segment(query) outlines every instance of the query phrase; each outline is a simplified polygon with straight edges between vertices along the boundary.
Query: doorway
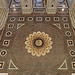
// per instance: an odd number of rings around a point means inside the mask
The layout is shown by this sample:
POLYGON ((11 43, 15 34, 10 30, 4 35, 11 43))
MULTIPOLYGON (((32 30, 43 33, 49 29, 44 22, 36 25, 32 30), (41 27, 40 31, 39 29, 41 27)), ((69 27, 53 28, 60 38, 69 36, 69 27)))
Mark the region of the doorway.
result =
POLYGON ((36 13, 46 13, 46 6, 47 2, 46 1, 48 0, 33 0, 33 12, 36 13))
POLYGON ((12 13, 21 13, 21 5, 20 0, 11 0, 10 4, 9 5, 9 12, 12 13))
POLYGON ((46 3, 45 0, 33 0, 33 8, 45 8, 46 4, 45 6, 46 3))

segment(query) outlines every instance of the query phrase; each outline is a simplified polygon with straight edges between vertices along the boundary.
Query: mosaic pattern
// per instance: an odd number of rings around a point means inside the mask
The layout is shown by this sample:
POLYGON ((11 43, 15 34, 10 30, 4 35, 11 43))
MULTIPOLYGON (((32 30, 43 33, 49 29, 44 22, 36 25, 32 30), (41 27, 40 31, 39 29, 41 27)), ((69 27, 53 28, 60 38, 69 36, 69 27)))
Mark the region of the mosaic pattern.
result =
POLYGON ((73 33, 72 28, 68 14, 67 16, 61 15, 42 15, 38 14, 37 16, 35 15, 22 15, 16 16, 15 14, 15 18, 13 15, 8 17, 8 18, 4 32, 2 38, 2 40, 0 40, 0 73, 1 75, 5 71, 9 72, 6 74, 12 75, 64 75, 74 75, 75 67, 75 41, 73 33), (28 38, 33 39, 29 37, 35 32, 37 34, 38 30, 41 35, 43 31, 46 36, 48 35, 48 37, 41 37, 40 35, 40 39, 36 38, 31 42, 31 41, 29 42, 33 45, 31 46, 35 48, 35 51, 37 48, 37 50, 34 55, 33 49, 31 53, 28 53, 28 50, 30 45, 29 44, 27 48, 28 40, 28 38), (46 50, 48 51, 45 51, 45 49, 42 50, 46 52, 43 56, 42 54, 40 55, 36 53, 37 51, 38 53, 40 49, 40 52, 42 48, 44 48, 44 44, 43 44, 45 40, 48 41, 45 43, 49 44, 49 47, 47 48, 51 48, 46 50), (49 38, 53 40, 49 40, 46 38, 49 38), (49 41, 51 41, 52 42, 47 42, 49 41), (46 40, 42 39, 45 38, 45 39, 46 40))
POLYGON ((43 56, 47 55, 45 54, 50 52, 50 49, 52 49, 52 46, 53 42, 51 40, 51 36, 50 38, 48 34, 45 34, 45 32, 41 32, 39 31, 37 32, 32 33, 34 34, 29 34, 29 37, 26 38, 27 41, 24 43, 26 44, 25 48, 27 49, 28 53, 31 53, 33 57, 34 56, 38 56, 37 57, 43 56))

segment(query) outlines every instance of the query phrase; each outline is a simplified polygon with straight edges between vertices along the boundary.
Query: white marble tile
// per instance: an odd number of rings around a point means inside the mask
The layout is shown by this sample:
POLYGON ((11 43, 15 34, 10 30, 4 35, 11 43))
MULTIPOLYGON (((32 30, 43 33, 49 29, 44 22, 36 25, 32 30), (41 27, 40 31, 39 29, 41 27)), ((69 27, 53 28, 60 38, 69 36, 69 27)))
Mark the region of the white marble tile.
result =
POLYGON ((0 73, 0 75, 8 75, 8 73, 0 73))
POLYGON ((75 75, 75 73, 72 73, 72 75, 75 75))

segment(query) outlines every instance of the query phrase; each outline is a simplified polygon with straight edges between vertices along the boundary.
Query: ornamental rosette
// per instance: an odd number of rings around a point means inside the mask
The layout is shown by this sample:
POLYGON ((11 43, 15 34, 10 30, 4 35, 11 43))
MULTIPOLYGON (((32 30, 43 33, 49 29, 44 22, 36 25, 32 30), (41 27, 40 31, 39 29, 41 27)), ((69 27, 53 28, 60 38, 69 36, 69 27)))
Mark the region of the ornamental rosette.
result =
POLYGON ((52 44, 53 44, 51 37, 50 38, 48 34, 45 34, 45 32, 41 32, 39 31, 37 32, 33 32, 33 34, 29 34, 29 37, 26 38, 25 44, 25 48, 26 48, 28 53, 31 53, 32 56, 38 56, 36 57, 44 56, 48 53, 49 53, 52 48, 52 44))

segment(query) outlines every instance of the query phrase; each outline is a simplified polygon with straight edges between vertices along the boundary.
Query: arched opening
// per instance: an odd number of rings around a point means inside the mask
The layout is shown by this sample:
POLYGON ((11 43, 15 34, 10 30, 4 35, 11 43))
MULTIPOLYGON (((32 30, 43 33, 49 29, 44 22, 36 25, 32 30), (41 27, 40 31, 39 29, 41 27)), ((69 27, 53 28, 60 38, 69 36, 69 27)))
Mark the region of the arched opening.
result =
POLYGON ((46 4, 46 0, 33 0, 33 8, 45 8, 46 4))
POLYGON ((68 0, 59 0, 58 2, 58 6, 57 9, 58 7, 58 12, 68 12, 69 8, 68 0))
POLYGON ((21 12, 21 5, 20 0, 11 0, 9 7, 9 11, 12 12, 21 12))
POLYGON ((34 13, 45 13, 46 12, 46 8, 47 0, 33 0, 33 9, 34 13))

